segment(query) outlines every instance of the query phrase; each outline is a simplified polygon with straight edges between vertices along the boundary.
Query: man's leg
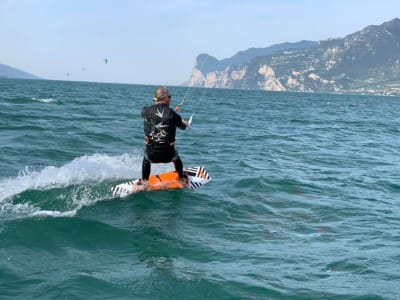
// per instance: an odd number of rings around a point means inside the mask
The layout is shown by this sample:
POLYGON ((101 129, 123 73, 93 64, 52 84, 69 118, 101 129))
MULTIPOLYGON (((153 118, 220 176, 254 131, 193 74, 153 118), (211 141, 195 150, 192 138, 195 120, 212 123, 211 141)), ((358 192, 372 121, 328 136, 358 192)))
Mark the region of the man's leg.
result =
POLYGON ((151 162, 146 158, 146 154, 143 159, 142 166, 142 178, 144 181, 148 181, 150 175, 151 169, 151 162))
POLYGON ((172 159, 172 161, 174 164, 176 172, 177 172, 180 179, 183 179, 184 175, 183 174, 183 163, 179 156, 178 152, 175 149, 174 151, 174 155, 172 159))

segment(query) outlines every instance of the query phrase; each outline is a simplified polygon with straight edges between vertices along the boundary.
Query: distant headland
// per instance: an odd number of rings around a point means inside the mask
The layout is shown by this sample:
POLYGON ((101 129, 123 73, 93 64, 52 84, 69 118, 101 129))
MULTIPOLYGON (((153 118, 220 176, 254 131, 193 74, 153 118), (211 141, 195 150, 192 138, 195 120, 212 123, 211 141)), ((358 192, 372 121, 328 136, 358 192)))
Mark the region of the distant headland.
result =
POLYGON ((8 65, 0 64, 0 78, 20 79, 41 79, 41 78, 37 76, 20 70, 9 66, 8 65))
POLYGON ((385 95, 400 95, 400 19, 396 18, 380 25, 372 25, 342 38, 337 38, 318 41, 303 41, 296 43, 285 43, 265 48, 252 48, 239 52, 232 57, 220 60, 207 54, 197 55, 196 64, 192 70, 190 78, 184 85, 190 86, 258 90, 305 92, 343 93, 385 95))

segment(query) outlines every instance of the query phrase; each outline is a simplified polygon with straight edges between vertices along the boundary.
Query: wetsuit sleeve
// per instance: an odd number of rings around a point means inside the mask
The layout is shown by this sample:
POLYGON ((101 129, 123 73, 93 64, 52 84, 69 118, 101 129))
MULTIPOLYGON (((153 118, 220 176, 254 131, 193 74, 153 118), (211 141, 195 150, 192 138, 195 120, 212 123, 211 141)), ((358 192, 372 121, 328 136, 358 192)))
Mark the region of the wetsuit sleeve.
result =
POLYGON ((178 128, 183 130, 186 129, 186 125, 182 122, 182 119, 180 115, 173 111, 174 117, 174 122, 175 126, 179 127, 178 128))
POLYGON ((141 117, 144 118, 146 117, 146 113, 147 109, 146 108, 148 107, 143 107, 141 114, 141 117))
POLYGON ((150 134, 151 130, 151 125, 148 119, 149 111, 148 107, 143 107, 141 114, 142 118, 143 118, 144 130, 145 135, 148 136, 150 134))

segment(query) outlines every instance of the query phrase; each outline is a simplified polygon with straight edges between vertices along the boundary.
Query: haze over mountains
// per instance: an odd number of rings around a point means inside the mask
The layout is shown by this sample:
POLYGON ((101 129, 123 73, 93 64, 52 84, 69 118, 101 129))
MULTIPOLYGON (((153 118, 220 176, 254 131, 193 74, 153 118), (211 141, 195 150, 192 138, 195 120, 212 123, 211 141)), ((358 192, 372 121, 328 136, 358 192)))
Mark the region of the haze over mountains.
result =
MULTIPOLYGON (((380 25, 370 25, 361 30, 341 38, 335 38, 318 41, 302 41, 294 43, 284 43, 262 48, 251 48, 237 53, 231 57, 219 60, 208 54, 197 55, 195 67, 191 71, 190 79, 183 85, 202 87, 276 91, 311 92, 344 93, 369 94, 380 95, 400 95, 400 19, 396 18, 380 25)), ((40 77, 4 64, 0 64, 0 78, 35 79, 41 79, 40 77)))
POLYGON ((34 75, 20 70, 9 66, 8 65, 0 64, 0 78, 4 78, 23 79, 42 79, 39 77, 34 75))
POLYGON ((350 34, 343 38, 328 39, 317 42, 309 41, 303 41, 296 43, 285 43, 265 48, 252 48, 240 52, 229 58, 219 60, 207 54, 200 54, 196 59, 196 64, 192 71, 190 78, 184 85, 203 87, 249 89, 276 91, 346 93, 354 93, 384 95, 400 95, 400 19, 396 18, 378 26, 373 24, 357 32, 350 34))

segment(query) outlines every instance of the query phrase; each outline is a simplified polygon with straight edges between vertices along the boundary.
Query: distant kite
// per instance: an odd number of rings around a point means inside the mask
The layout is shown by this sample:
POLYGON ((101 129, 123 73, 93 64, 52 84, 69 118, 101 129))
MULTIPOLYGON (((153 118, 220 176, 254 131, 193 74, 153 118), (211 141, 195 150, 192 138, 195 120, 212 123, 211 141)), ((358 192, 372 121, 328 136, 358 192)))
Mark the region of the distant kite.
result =
POLYGON ((71 74, 67 73, 66 76, 69 77, 70 75, 71 74))
POLYGON ((105 64, 108 64, 108 59, 106 58, 102 59, 104 60, 105 64))

